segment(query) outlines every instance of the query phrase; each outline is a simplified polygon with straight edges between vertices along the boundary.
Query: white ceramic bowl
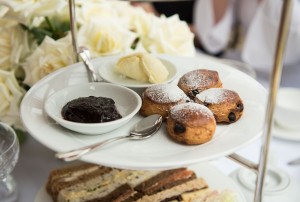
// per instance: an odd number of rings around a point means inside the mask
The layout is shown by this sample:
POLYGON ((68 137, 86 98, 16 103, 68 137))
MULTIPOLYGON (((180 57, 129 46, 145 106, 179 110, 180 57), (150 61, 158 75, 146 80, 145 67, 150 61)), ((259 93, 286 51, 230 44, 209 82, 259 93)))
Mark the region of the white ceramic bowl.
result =
POLYGON ((280 88, 278 94, 277 98, 277 102, 275 112, 275 122, 281 127, 289 129, 300 129, 300 89, 298 88, 280 88))
POLYGON ((120 127, 127 123, 139 110, 142 102, 140 97, 137 93, 132 90, 125 87, 113 84, 105 83, 87 83, 85 84, 73 85, 58 91, 49 96, 46 100, 44 107, 47 114, 58 123, 64 127, 77 132, 85 134, 96 135, 105 133, 111 131, 120 127), (80 123, 68 121, 63 118, 61 114, 61 110, 66 103, 74 99, 81 97, 89 97, 87 96, 105 97, 113 99, 115 101, 115 105, 122 118, 114 121, 102 123, 80 123))
MULTIPOLYGON (((125 76, 115 71, 115 66, 118 61, 120 57, 114 57, 110 59, 109 58, 106 62, 102 62, 99 66, 99 74, 105 81, 116 84, 120 85, 134 89, 144 89, 146 88, 158 84, 154 84, 147 82, 138 81, 125 76)), ((167 69, 169 73, 169 75, 167 79, 164 83, 169 83, 173 81, 177 76, 178 72, 177 67, 173 62, 161 56, 162 57, 158 57, 163 64, 164 64, 167 69)))

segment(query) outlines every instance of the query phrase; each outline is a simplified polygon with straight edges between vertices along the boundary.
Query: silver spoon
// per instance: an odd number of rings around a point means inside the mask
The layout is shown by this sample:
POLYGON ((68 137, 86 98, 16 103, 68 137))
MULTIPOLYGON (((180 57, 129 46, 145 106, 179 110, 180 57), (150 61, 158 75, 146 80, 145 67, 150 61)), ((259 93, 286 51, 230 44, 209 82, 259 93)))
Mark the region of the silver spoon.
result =
POLYGON ((55 156, 56 158, 65 160, 66 161, 72 161, 77 159, 83 155, 87 153, 96 149, 97 149, 105 144, 113 142, 117 140, 125 139, 140 140, 149 138, 155 134, 160 128, 162 124, 162 116, 160 115, 155 114, 144 118, 137 123, 132 130, 129 135, 125 136, 121 136, 108 139, 97 143, 80 148, 65 152, 57 153, 55 156))
POLYGON ((288 162, 288 165, 300 165, 300 158, 296 158, 298 159, 295 159, 291 161, 288 162))
POLYGON ((99 82, 103 80, 101 79, 100 79, 96 72, 94 67, 90 60, 90 54, 89 50, 85 47, 81 46, 80 48, 79 46, 79 55, 83 61, 84 64, 88 72, 90 82, 99 82))

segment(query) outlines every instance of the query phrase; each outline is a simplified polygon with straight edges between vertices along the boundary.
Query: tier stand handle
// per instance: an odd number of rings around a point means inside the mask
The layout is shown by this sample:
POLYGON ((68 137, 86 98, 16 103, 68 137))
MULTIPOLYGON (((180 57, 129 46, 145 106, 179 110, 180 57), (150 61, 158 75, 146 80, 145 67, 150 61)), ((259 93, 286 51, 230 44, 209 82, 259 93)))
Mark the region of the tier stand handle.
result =
MULTIPOLYGON (((257 173, 257 178, 255 190, 254 202, 261 202, 262 198, 263 188, 267 165, 268 156, 268 152, 271 138, 271 131, 273 123, 273 117, 274 111, 276 104, 276 100, 278 88, 280 84, 282 70, 283 58, 285 50, 288 34, 291 17, 292 9, 292 0, 284 0, 281 13, 281 17, 277 40, 273 67, 272 78, 270 82, 270 87, 267 107, 264 127, 263 130, 263 140, 260 155, 259 163, 257 164, 235 153, 227 156, 227 157, 236 162, 252 170, 257 173)), ((79 61, 78 54, 78 49, 76 41, 76 24, 75 5, 74 0, 69 0, 70 28, 71 26, 72 43, 76 60, 79 61)), ((188 0, 126 0, 129 1, 142 1, 146 2, 165 1, 190 1, 188 0)))

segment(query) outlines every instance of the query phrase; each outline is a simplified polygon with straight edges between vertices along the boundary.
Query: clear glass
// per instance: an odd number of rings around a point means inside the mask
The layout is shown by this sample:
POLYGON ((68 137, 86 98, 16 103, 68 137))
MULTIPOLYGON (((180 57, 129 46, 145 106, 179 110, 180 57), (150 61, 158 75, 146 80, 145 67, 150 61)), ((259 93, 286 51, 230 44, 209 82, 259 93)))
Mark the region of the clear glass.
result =
POLYGON ((19 154, 19 144, 18 139, 14 130, 8 125, 4 123, 0 122, 0 202, 12 202, 17 200, 17 189, 16 184, 13 178, 10 174, 14 168, 18 160, 19 154))

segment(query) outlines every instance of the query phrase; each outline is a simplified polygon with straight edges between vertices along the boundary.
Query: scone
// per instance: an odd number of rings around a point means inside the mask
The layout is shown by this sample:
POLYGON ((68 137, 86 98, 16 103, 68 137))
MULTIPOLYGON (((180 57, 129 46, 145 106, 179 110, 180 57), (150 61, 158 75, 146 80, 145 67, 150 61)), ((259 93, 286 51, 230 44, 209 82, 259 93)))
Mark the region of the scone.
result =
POLYGON ((167 119, 167 132, 170 137, 176 141, 185 144, 193 145, 200 144, 207 142, 212 139, 216 129, 216 122, 214 118, 213 113, 206 107, 197 103, 186 103, 174 106, 170 109, 168 118, 167 119))
POLYGON ((183 75, 179 80, 178 84, 179 88, 183 90, 190 98, 194 99, 196 95, 200 93, 202 91, 211 88, 217 88, 222 87, 222 83, 219 77, 219 75, 217 71, 210 70, 204 69, 198 69, 189 72, 183 75))
POLYGON ((209 108, 213 113, 217 123, 223 122, 226 123, 232 123, 238 120, 242 116, 244 108, 243 102, 239 95, 234 91, 228 89, 220 88, 212 88, 204 91, 203 91, 197 95, 196 96, 195 102, 202 104, 209 108))
POLYGON ((160 114, 164 119, 167 117, 169 109, 173 106, 179 104, 184 103, 190 99, 186 96, 186 95, 178 86, 170 84, 159 84, 161 85, 156 85, 146 88, 146 89, 142 94, 142 105, 140 110, 140 114, 144 116, 148 116, 154 114, 160 114))

